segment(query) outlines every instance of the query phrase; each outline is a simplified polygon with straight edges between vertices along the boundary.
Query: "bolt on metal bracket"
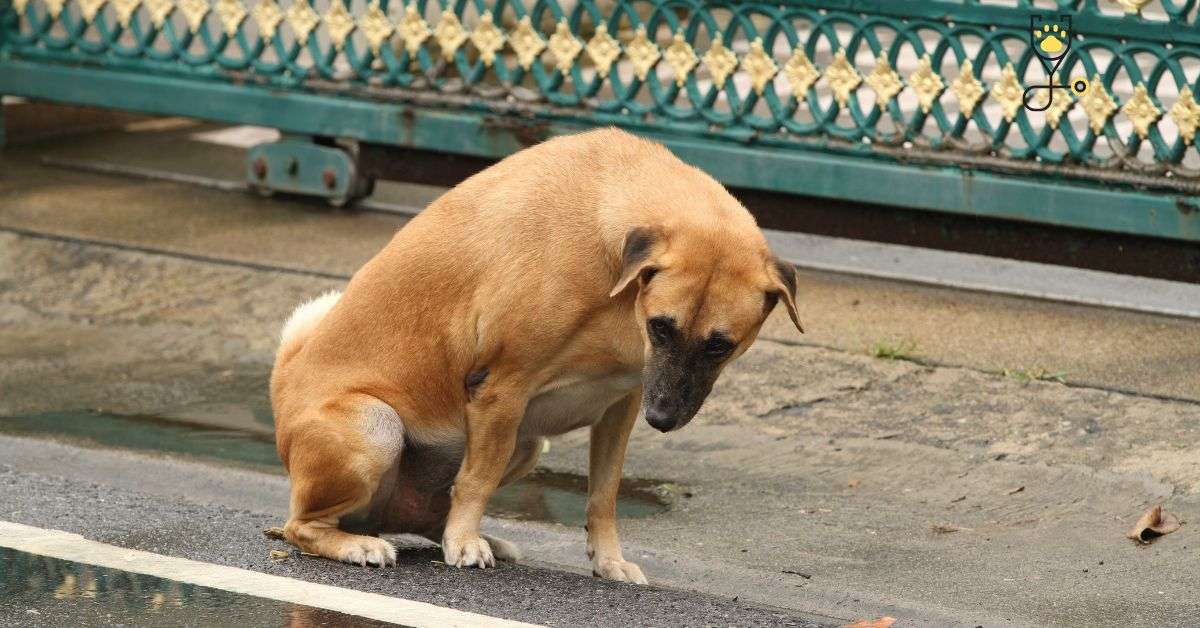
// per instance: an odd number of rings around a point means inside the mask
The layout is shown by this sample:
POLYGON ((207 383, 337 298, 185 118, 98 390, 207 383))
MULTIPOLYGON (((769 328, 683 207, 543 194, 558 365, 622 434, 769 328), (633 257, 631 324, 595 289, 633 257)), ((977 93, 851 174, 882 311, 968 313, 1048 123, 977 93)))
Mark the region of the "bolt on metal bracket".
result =
POLYGON ((279 140, 254 146, 247 152, 246 175, 250 186, 261 194, 268 195, 279 192, 325 198, 332 205, 340 207, 372 193, 374 180, 360 175, 356 153, 352 147, 319 144, 305 136, 285 136, 279 140))

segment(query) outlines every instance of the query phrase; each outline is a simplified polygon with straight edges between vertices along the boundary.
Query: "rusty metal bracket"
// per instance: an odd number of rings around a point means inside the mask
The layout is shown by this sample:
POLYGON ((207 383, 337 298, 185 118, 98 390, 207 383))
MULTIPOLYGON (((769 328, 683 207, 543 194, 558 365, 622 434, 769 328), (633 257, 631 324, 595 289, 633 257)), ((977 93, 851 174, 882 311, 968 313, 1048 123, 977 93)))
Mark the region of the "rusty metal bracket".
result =
POLYGON ((251 188, 265 195, 280 192, 325 198, 332 205, 341 207, 372 192, 374 180, 360 175, 355 147, 326 142, 320 143, 304 136, 285 136, 282 140, 256 145, 247 152, 246 165, 247 179, 251 188))

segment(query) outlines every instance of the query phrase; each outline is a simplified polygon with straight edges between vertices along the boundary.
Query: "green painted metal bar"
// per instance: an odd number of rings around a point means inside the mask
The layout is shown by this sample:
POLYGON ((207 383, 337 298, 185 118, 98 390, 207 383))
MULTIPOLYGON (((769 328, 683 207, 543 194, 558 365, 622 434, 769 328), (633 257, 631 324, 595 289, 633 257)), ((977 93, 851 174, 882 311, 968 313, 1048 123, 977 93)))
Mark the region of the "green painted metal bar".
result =
POLYGON ((1161 237, 1200 241, 1200 209, 1190 197, 1155 194, 1063 180, 1035 179, 948 167, 923 167, 874 159, 830 155, 822 152, 723 146, 718 150, 694 141, 662 138, 682 158, 711 173, 728 185, 762 189, 772 189, 807 195, 1025 221, 1161 237))
MULTIPOLYGON (((6 40, 9 31, 14 30, 11 23, 15 16, 11 9, 11 0, 0 0, 0 63, 3 63, 7 57, 7 49, 6 40)), ((5 147, 7 139, 6 131, 5 108, 3 104, 4 90, 0 88, 0 150, 5 147)))
MULTIPOLYGON (((791 147, 769 147, 685 137, 647 127, 638 130, 665 143, 684 159, 700 167, 728 185, 851 200, 1169 238, 1200 241, 1200 211, 1189 197, 1102 186, 1078 181, 1011 176, 951 167, 921 167, 875 157, 859 157, 791 147)), ((522 148, 530 139, 521 124, 534 125, 540 137, 575 132, 589 125, 546 118, 516 123, 478 111, 437 109, 404 104, 272 89, 264 87, 72 67, 52 66, 13 60, 0 64, 0 90, 36 98, 157 113, 190 116, 232 123, 267 125, 289 132, 345 137, 379 143, 499 158, 522 148)))
POLYGON ((1078 33, 1137 41, 1151 41, 1176 44, 1200 44, 1200 33, 1194 24, 1182 19, 1188 14, 1187 10, 1180 11, 1180 19, 1153 20, 1105 15, 1096 11, 1080 9, 1078 0, 1059 1, 1057 7, 1026 5, 1011 6, 982 4, 965 0, 783 0, 782 5, 906 19, 924 19, 933 21, 989 27, 1025 29, 1029 24, 1029 14, 1034 13, 1039 15, 1070 14, 1073 18, 1073 27, 1078 33))

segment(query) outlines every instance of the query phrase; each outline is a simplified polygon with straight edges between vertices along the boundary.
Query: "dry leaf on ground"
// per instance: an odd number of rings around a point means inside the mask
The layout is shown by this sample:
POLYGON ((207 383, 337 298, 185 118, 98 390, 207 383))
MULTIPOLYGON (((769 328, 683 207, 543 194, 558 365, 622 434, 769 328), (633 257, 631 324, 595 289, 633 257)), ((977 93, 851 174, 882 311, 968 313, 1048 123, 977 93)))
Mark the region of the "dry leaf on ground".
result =
POLYGON ((1162 506, 1158 505, 1146 511, 1131 530, 1127 533, 1127 537, 1141 544, 1149 544, 1161 536, 1178 530, 1181 524, 1178 518, 1174 515, 1163 511, 1162 506))
POLYGON ((888 628, 894 624, 897 620, 893 617, 885 616, 874 620, 859 620, 853 623, 846 625, 845 628, 888 628))

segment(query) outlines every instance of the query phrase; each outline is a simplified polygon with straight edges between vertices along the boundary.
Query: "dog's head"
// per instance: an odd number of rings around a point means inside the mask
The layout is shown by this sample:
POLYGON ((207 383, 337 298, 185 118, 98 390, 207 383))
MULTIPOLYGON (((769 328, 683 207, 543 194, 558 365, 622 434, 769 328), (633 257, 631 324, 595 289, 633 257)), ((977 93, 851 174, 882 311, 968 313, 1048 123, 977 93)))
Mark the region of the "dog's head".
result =
POLYGON ((612 290, 612 297, 637 288, 635 309, 644 344, 643 393, 642 407, 648 424, 664 433, 686 425, 699 410, 724 367, 747 350, 754 341, 763 322, 779 302, 783 303, 796 327, 803 333, 796 310, 796 279, 794 267, 771 256, 756 227, 743 238, 731 230, 673 230, 649 227, 632 229, 625 237, 620 276, 612 290))

